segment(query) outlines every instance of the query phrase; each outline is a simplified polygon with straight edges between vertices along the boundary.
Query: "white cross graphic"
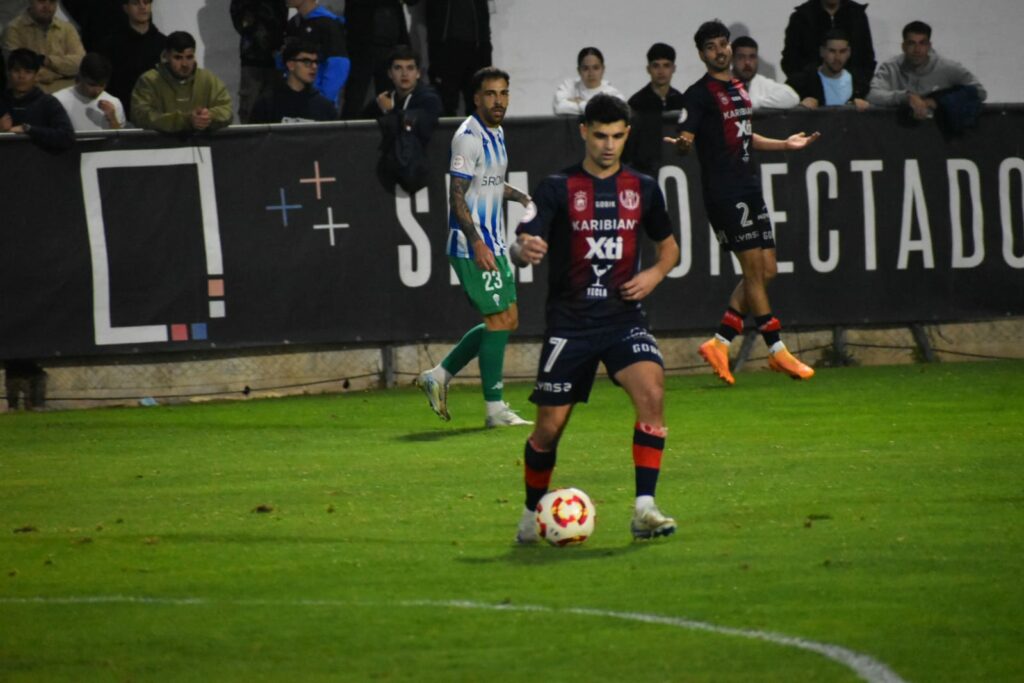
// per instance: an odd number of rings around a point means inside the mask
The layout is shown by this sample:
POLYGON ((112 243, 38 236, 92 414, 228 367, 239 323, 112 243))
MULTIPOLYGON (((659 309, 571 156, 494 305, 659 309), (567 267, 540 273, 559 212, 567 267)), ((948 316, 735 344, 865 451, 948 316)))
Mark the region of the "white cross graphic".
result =
POLYGON ((316 184, 316 196, 318 200, 322 199, 322 185, 326 183, 332 183, 336 182, 336 177, 321 177, 320 172, 319 161, 314 161, 314 168, 315 170, 313 178, 300 179, 300 184, 316 184))
POLYGON ((323 224, 314 224, 313 229, 330 230, 330 246, 335 247, 335 237, 334 230, 349 228, 351 225, 344 223, 335 223, 334 220, 332 207, 327 207, 327 223, 323 224))

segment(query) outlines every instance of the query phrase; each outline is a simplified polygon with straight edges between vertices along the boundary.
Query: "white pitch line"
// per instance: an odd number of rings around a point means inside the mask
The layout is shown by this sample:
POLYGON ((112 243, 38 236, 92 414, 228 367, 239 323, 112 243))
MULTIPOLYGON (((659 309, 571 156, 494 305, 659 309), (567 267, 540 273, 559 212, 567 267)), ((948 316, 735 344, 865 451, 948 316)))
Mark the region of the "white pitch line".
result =
POLYGON ((49 605, 130 604, 185 606, 208 605, 311 607, 355 607, 368 606, 435 607, 498 611, 560 613, 609 618, 653 624, 763 641, 819 654, 848 668, 868 683, 908 683, 882 662, 868 655, 837 645, 818 642, 770 631, 742 629, 677 617, 634 612, 624 612, 587 608, 555 608, 537 605, 494 604, 459 600, 442 601, 422 600, 387 603, 305 599, 292 601, 251 599, 227 600, 212 600, 194 597, 170 598, 113 595, 107 596, 30 597, 24 598, 0 597, 0 604, 45 604, 49 605))

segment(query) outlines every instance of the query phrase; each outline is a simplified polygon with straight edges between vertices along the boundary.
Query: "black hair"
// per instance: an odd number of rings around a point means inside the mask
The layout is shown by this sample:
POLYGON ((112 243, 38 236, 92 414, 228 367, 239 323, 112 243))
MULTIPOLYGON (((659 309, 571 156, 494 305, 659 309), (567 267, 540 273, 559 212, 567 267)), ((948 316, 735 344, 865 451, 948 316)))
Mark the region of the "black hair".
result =
POLYGON ((704 45, 710 40, 723 37, 728 41, 731 36, 729 29, 718 18, 704 23, 698 29, 694 36, 694 41, 698 50, 703 50, 704 45))
POLYGON ((738 48, 752 48, 756 51, 759 51, 759 46, 756 40, 749 36, 741 36, 732 41, 731 46, 734 52, 738 48))
POLYGON ((474 94, 481 90, 485 81, 496 79, 504 79, 506 83, 510 83, 510 75, 505 71, 493 66, 489 66, 481 69, 474 73, 471 83, 474 94))
POLYGON ((930 41, 932 33, 932 29, 931 26, 920 20, 916 20, 909 23, 903 28, 902 35, 903 39, 907 40, 909 34, 914 34, 925 35, 930 41))
POLYGON ((299 54, 304 53, 319 55, 320 50, 317 44, 309 40, 302 39, 298 40, 293 39, 286 41, 282 50, 282 61, 286 63, 295 59, 299 54))
POLYGON ((841 40, 850 43, 850 39, 848 33, 841 29, 831 29, 822 36, 820 44, 821 47, 825 47, 830 40, 841 40))
POLYGON ((408 45, 397 45, 388 56, 387 67, 389 70, 395 61, 404 61, 413 60, 418 69, 420 66, 420 58, 418 52, 408 45))
POLYGON ((176 31, 167 35, 164 46, 164 50, 172 52, 184 52, 189 49, 196 49, 196 43, 195 39, 190 33, 183 31, 176 31))
MULTIPOLYGON (((131 0, 120 0, 121 5, 125 5, 130 4, 131 0)), ((156 0, 149 0, 150 4, 154 4, 152 3, 156 0)))
POLYGON ((631 118, 631 111, 629 105, 620 98, 604 93, 599 93, 589 100, 584 110, 583 123, 589 125, 595 123, 608 124, 623 121, 629 126, 631 118))
POLYGON ((79 80, 83 80, 95 85, 105 85, 108 83, 112 73, 112 66, 110 61, 104 56, 98 53, 87 53, 83 58, 79 67, 78 76, 79 80))
POLYGON ((665 43, 658 42, 652 45, 647 52, 646 56, 648 63, 658 60, 667 60, 674 63, 676 59, 676 51, 672 46, 665 43))
POLYGON ((43 56, 27 48, 18 48, 11 51, 7 57, 7 70, 10 71, 16 68, 36 72, 38 72, 42 65, 44 60, 43 56))
POLYGON ((585 57, 590 56, 594 56, 598 58, 602 65, 605 63, 603 54, 597 47, 585 47, 579 51, 577 58, 577 67, 581 66, 585 57))

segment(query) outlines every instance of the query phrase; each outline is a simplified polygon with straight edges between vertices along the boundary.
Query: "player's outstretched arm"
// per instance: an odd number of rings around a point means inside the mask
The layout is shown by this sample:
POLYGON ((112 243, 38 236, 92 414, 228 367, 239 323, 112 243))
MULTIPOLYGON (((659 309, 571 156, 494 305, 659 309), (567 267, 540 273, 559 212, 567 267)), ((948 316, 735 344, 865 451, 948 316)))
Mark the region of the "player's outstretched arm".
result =
POLYGON ((754 133, 752 139, 754 149, 760 151, 791 151, 802 150, 822 136, 820 132, 815 132, 809 135, 802 132, 793 135, 784 140, 769 138, 754 133))
POLYGON ((681 154, 687 154, 692 147, 695 138, 694 134, 683 130, 677 138, 669 137, 664 137, 663 141, 676 147, 677 151, 681 154))
POLYGON ((620 291, 623 299, 627 301, 639 301, 647 297, 679 262, 680 250, 674 236, 670 236, 656 244, 656 261, 651 267, 641 271, 623 285, 620 291))
POLYGON ((449 203, 460 227, 474 253, 474 261, 481 270, 496 271, 497 267, 494 254, 483 240, 474 222, 465 197, 466 191, 470 188, 471 181, 467 178, 451 176, 449 203))
POLYGON ((528 208, 532 200, 527 193, 511 185, 506 182, 504 186, 504 193, 503 198, 507 201, 515 201, 528 208))

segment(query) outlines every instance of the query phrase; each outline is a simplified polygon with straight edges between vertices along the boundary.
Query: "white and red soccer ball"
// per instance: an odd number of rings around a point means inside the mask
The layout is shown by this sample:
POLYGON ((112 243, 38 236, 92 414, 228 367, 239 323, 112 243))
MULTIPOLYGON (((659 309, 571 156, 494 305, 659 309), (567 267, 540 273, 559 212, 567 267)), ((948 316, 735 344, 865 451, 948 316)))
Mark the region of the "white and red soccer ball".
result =
POLYGON ((583 543, 593 532, 595 524, 596 510, 589 496, 584 492, 575 488, 561 488, 550 491, 542 497, 536 508, 536 518, 538 535, 552 545, 559 546, 583 543))

